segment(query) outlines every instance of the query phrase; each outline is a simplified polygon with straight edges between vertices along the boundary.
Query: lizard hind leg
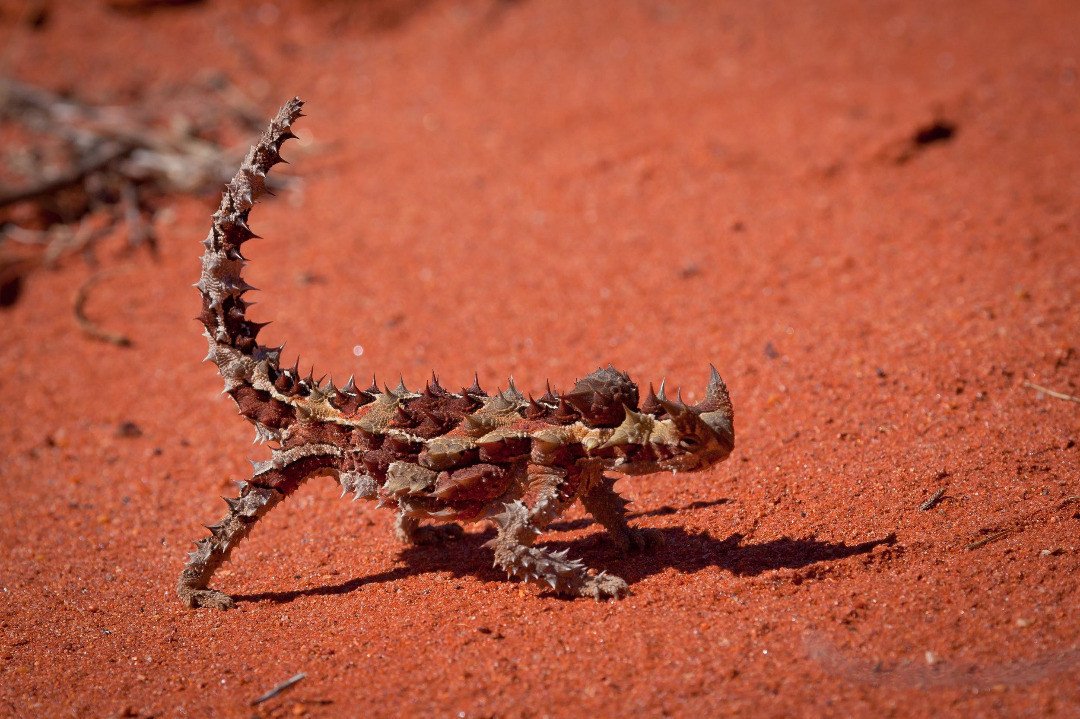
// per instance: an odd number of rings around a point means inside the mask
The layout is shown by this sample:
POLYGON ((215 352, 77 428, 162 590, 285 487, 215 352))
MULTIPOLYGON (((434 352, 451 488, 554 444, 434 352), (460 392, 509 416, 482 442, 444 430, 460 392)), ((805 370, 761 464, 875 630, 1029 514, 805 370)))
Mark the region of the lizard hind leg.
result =
POLYGON ((223 592, 209 588, 209 583, 214 573, 229 557, 234 547, 249 534, 255 523, 281 501, 287 495, 275 489, 245 484, 236 499, 226 499, 230 509, 221 521, 209 527, 211 535, 196 542, 196 550, 190 554, 186 565, 180 576, 177 588, 178 595, 189 608, 206 607, 228 609, 234 606, 233 599, 223 592))
POLYGON ((619 577, 602 572, 594 576, 589 573, 585 564, 579 560, 567 559, 567 549, 557 552, 544 548, 531 546, 541 531, 530 520, 530 511, 520 500, 506 504, 501 513, 490 518, 497 528, 497 537, 487 544, 495 551, 495 565, 506 571, 509 575, 552 590, 562 595, 589 597, 596 599, 621 598, 628 593, 627 583, 619 577))

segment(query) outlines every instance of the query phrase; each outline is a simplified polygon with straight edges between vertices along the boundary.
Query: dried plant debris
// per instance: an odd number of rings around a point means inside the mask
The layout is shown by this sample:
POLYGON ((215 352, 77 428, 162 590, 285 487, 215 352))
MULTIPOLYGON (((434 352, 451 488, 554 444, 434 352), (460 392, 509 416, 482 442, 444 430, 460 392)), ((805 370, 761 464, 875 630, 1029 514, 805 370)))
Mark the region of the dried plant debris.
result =
POLYGON ((959 123, 953 120, 942 117, 937 117, 932 120, 918 126, 912 130, 908 136, 893 142, 886 146, 881 152, 883 158, 898 165, 907 163, 932 146, 947 143, 954 140, 959 131, 959 123))
POLYGON ((125 227, 129 246, 156 249, 154 217, 164 197, 180 193, 209 193, 222 186, 243 152, 242 146, 230 151, 212 136, 251 132, 254 115, 249 102, 221 76, 208 76, 195 85, 198 98, 187 98, 175 92, 169 100, 150 96, 129 105, 95 106, 30 85, 0 78, 0 130, 5 138, 0 157, 0 264, 11 264, 3 259, 27 254, 13 247, 30 248, 39 265, 47 266, 73 253, 89 253, 97 241, 125 227), (208 117, 206 109, 186 110, 185 100, 191 108, 216 107, 217 118, 208 117))
POLYGON ((201 4, 203 0, 107 0, 106 5, 113 11, 130 14, 145 14, 156 10, 201 4))
POLYGON ((261 345, 257 338, 262 324, 248 318, 250 285, 243 279, 243 244, 256 237, 249 225, 249 211, 265 191, 267 171, 282 160, 280 150, 302 110, 299 98, 283 106, 227 186, 204 246, 199 291, 208 350, 241 414, 254 424, 257 439, 271 442, 271 459, 255 462, 253 475, 228 502, 228 511, 196 545, 178 581, 178 595, 189 607, 231 607, 231 597, 208 586, 213 575, 261 518, 312 476, 328 476, 356 499, 368 499, 397 512, 395 535, 404 542, 429 543, 460 536, 459 522, 488 521, 497 531, 491 543, 495 564, 511 576, 564 595, 602 599, 624 597, 628 587, 622 579, 605 572, 594 573, 567 553, 536 546, 539 535, 576 500, 580 500, 622 550, 643 549, 643 537, 628 525, 623 501, 606 472, 645 474, 702 470, 727 458, 734 448, 733 408, 724 382, 714 367, 702 402, 692 406, 651 389, 641 403, 637 384, 613 366, 590 373, 565 394, 550 389, 538 398, 523 395, 511 380, 506 389, 489 396, 476 382, 456 393, 444 388, 434 376, 421 391, 404 386, 358 388, 351 378, 342 388, 282 365, 282 348, 261 345))
POLYGON ((298 673, 251 701, 251 706, 256 706, 277 697, 307 677, 305 673, 298 673))
POLYGON ((1029 381, 1024 381, 1024 386, 1033 389, 1042 394, 1058 399, 1080 403, 1080 397, 1061 392, 1056 391, 1029 381))

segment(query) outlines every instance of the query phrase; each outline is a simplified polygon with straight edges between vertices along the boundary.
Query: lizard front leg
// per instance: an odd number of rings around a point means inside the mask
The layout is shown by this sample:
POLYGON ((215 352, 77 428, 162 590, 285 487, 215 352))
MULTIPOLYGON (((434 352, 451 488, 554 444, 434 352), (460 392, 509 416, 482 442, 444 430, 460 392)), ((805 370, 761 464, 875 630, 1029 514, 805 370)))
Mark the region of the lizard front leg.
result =
POLYGON ((628 590, 625 580, 603 572, 591 576, 585 564, 578 560, 567 560, 567 550, 557 551, 532 546, 539 534, 574 498, 566 492, 566 476, 559 469, 537 475, 539 487, 537 498, 531 510, 519 500, 504 505, 503 511, 490 517, 497 530, 497 537, 487 544, 495 550, 495 565, 505 570, 508 574, 566 595, 592 597, 598 600, 624 597, 628 590))
POLYGON ((644 531, 632 529, 627 522, 625 509, 628 503, 614 488, 615 478, 602 476, 582 493, 580 498, 585 508, 608 532, 611 539, 621 552, 641 551, 654 543, 653 535, 644 531))
POLYGON ((249 534, 255 523, 283 499, 286 494, 274 489, 245 484, 236 499, 225 499, 229 506, 229 513, 221 521, 208 527, 212 536, 196 541, 196 550, 189 554, 189 560, 180 576, 177 588, 178 595, 189 608, 204 607, 227 609, 234 606, 232 598, 220 591, 207 588, 214 573, 229 557, 234 547, 249 534))

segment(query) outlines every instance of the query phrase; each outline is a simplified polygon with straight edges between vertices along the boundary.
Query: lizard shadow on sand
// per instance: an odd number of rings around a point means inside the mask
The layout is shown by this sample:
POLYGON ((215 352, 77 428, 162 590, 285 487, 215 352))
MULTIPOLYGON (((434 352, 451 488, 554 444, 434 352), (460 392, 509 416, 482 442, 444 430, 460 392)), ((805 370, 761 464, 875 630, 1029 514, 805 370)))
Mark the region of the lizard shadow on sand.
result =
MULTIPOLYGON (((744 544, 745 534, 735 533, 720 540, 704 532, 693 532, 677 526, 647 530, 657 545, 644 552, 623 555, 613 546, 602 531, 568 542, 544 534, 541 545, 557 550, 565 548, 591 566, 608 570, 624 578, 631 586, 642 579, 670 568, 688 575, 709 567, 716 567, 740 576, 754 576, 772 570, 787 568, 794 569, 868 553, 878 546, 895 544, 895 535, 855 544, 819 540, 813 537, 799 539, 784 537, 759 543, 744 544)), ((471 577, 487 581, 507 581, 504 573, 492 566, 490 551, 482 546, 496 535, 491 528, 479 533, 468 533, 461 539, 436 546, 407 546, 397 555, 402 564, 390 570, 337 583, 298 590, 260 593, 233 596, 239 602, 261 602, 286 603, 301 597, 349 594, 365 586, 433 572, 450 572, 454 578, 471 577)), ((653 510, 627 514, 630 519, 651 516, 662 516, 724 504, 731 500, 722 499, 694 502, 682 508, 663 506, 653 510)), ((590 517, 553 523, 550 532, 582 529, 596 524, 590 517)))

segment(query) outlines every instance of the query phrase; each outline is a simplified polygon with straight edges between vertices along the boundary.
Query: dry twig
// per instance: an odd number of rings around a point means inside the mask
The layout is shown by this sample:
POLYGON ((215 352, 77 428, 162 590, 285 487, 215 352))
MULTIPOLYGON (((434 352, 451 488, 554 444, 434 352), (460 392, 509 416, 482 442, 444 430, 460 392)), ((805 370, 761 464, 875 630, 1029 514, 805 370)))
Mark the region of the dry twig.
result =
POLYGON ((304 679, 307 675, 304 673, 299 673, 277 685, 267 692, 252 701, 250 705, 255 706, 274 698, 304 679))
MULTIPOLYGON (((33 139, 31 148, 16 147, 7 154, 25 160, 7 162, 5 176, 16 176, 19 186, 0 185, 0 209, 28 203, 35 204, 37 217, 32 221, 44 226, 48 263, 70 254, 107 235, 119 224, 126 224, 130 247, 145 246, 156 252, 156 237, 153 229, 154 203, 169 194, 211 191, 224 182, 247 147, 227 148, 200 135, 216 118, 187 121, 165 103, 147 101, 143 104, 121 107, 94 106, 29 85, 0 78, 0 121, 18 126, 33 139), (66 242, 78 233, 69 229, 93 215, 108 218, 108 227, 81 237, 81 243, 66 242)), ((204 103, 227 110, 219 115, 246 125, 249 108, 240 105, 241 99, 227 99, 222 103, 204 103)), ((32 231, 18 226, 10 219, 0 224, 0 238, 21 241, 32 231)), ((221 92, 231 86, 223 79, 206 92, 221 92)))
POLYGON ((1003 537, 1008 534, 1010 530, 1000 530, 968 544, 965 548, 966 550, 970 551, 981 547, 1003 537))
POLYGON ((940 500, 944 495, 946 491, 945 486, 936 491, 933 495, 920 505, 919 509, 923 511, 927 511, 933 508, 940 500))
POLYGON ((1080 397, 1055 391, 1029 381, 1024 381, 1024 386, 1058 399, 1080 403, 1080 397))

